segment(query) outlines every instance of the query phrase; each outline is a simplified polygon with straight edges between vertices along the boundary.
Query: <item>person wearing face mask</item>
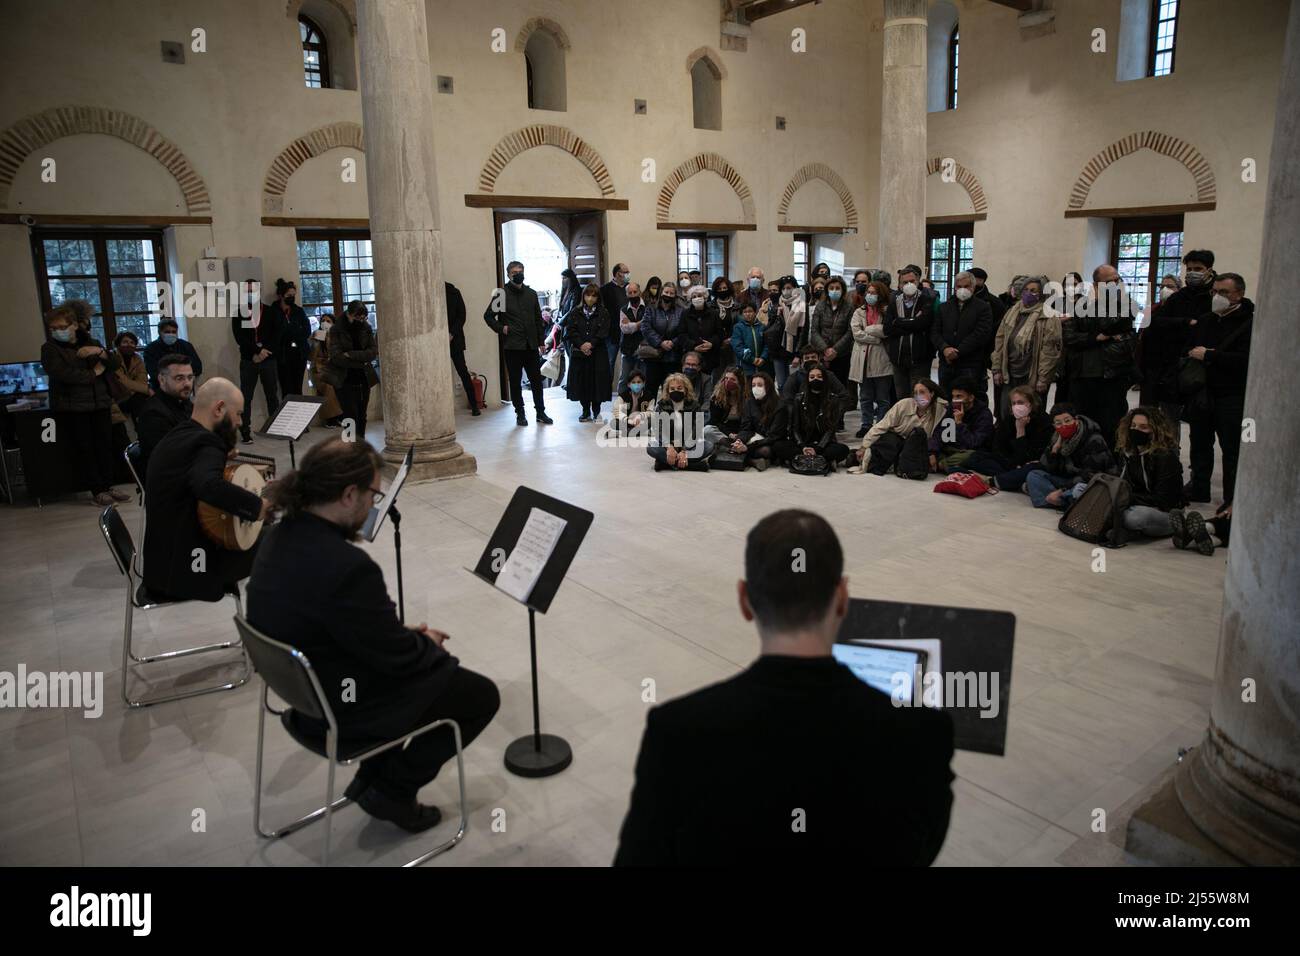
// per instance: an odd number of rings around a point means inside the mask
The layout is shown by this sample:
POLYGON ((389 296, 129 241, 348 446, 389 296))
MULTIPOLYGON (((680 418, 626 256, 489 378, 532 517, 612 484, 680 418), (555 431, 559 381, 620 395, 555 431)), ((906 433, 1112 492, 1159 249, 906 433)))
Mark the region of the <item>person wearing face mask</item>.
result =
POLYGON ((838 420, 843 410, 829 389, 826 370, 815 362, 806 372, 806 380, 797 396, 790 402, 788 432, 787 437, 774 443, 772 455, 779 460, 787 461, 797 456, 822 456, 833 465, 843 463, 850 455, 850 448, 837 440, 838 420))
POLYGON ((735 454, 745 454, 757 471, 764 471, 773 460, 780 461, 775 455, 777 444, 788 437, 790 406, 779 398, 772 378, 767 372, 759 371, 750 380, 749 394, 745 399, 739 431, 727 447, 735 454))
POLYGON ((655 471, 672 470, 709 471, 708 460, 713 450, 713 444, 704 437, 706 415, 699 407, 693 385, 683 373, 675 372, 667 376, 663 385, 663 396, 655 406, 657 432, 647 447, 655 471))
POLYGON ((1183 507, 1182 468, 1173 439, 1170 423, 1158 409, 1141 406, 1125 414, 1118 428, 1116 451, 1121 477, 1129 487, 1131 505, 1123 511, 1124 528, 1148 537, 1169 537, 1175 532, 1172 512, 1183 507))
POLYGON ((148 344, 141 354, 145 365, 150 387, 158 390, 157 371, 161 360, 165 355, 178 354, 188 358, 196 380, 201 377, 203 365, 193 344, 179 337, 179 328, 176 320, 164 317, 158 324, 158 337, 148 344))
POLYGON ((861 424, 856 437, 863 438, 870 427, 880 420, 893 404, 894 369, 884 346, 884 322, 892 307, 892 298, 883 282, 868 282, 860 295, 862 303, 855 311, 849 325, 854 343, 848 376, 850 381, 857 383, 861 415, 861 424))
POLYGON ((866 474, 885 475, 896 462, 910 442, 919 446, 920 453, 924 454, 929 441, 942 421, 948 417, 948 403, 940 396, 939 385, 926 377, 914 383, 909 396, 894 404, 881 420, 871 427, 854 453, 855 466, 849 469, 849 474, 866 474))
POLYGON ((725 278, 718 278, 713 285, 715 289, 725 289, 728 302, 727 307, 717 300, 710 301, 708 291, 704 286, 694 286, 688 289, 682 339, 683 349, 698 353, 701 369, 700 380, 693 382, 699 395, 707 395, 711 389, 718 368, 727 349, 723 348, 724 339, 730 334, 731 325, 726 321, 730 311, 730 287, 725 278))
POLYGON ((133 421, 137 418, 142 407, 154 391, 149 385, 147 371, 139 352, 138 338, 133 332, 123 331, 114 338, 114 348, 121 362, 114 373, 119 387, 119 395, 124 390, 129 396, 114 403, 119 413, 113 416, 114 423, 122 423, 124 433, 127 416, 133 421))
POLYGON ((920 287, 921 268, 915 265, 906 265, 899 273, 900 289, 893 294, 892 308, 884 316, 884 345, 894 370, 894 394, 901 399, 911 394, 913 383, 931 377, 935 351, 930 337, 939 302, 935 294, 920 287))
POLYGON ((731 349, 740 367, 747 378, 752 376, 757 370, 766 369, 769 363, 765 330, 759 323, 756 308, 753 302, 748 302, 742 307, 740 320, 736 322, 731 331, 730 339, 731 349))
POLYGON ((691 273, 685 270, 678 272, 677 286, 682 296, 685 296, 686 292, 693 284, 691 277, 691 273))
POLYGON ((630 269, 628 264, 619 262, 613 267, 611 280, 600 287, 600 297, 603 308, 610 321, 610 327, 604 344, 611 375, 611 385, 617 381, 614 377, 621 354, 620 344, 621 332, 617 325, 618 319, 628 302, 628 286, 630 279, 630 269))
POLYGON ((250 572, 259 544, 246 551, 227 550, 215 544, 201 529, 197 505, 201 501, 249 522, 266 518, 272 509, 264 499, 224 478, 225 464, 237 445, 242 424, 243 400, 241 392, 228 379, 212 378, 195 392, 192 418, 170 429, 150 455, 145 481, 146 526, 142 552, 144 584, 152 599, 217 601, 250 572))
POLYGON ((1094 269, 1092 297, 1076 306, 1075 314, 1064 326, 1063 336, 1070 400, 1084 417, 1092 419, 1107 438, 1112 440, 1119 422, 1128 408, 1127 390, 1137 379, 1135 356, 1136 332, 1136 309, 1114 265, 1104 264, 1094 269))
POLYGON ((737 312, 745 303, 752 303, 755 307, 760 323, 764 322, 768 308, 768 298, 764 273, 760 267, 752 266, 747 273, 744 286, 737 297, 737 312))
POLYGON ((641 351, 645 359, 647 383, 646 389, 657 400, 661 386, 670 372, 679 372, 682 355, 686 346, 684 309, 678 305, 677 290, 670 285, 664 285, 661 290, 657 303, 647 303, 647 309, 641 324, 642 342, 641 351))
POLYGON ((741 429, 745 402, 743 391, 745 381, 740 369, 733 366, 721 371, 717 383, 708 397, 708 416, 703 436, 716 447, 730 446, 736 439, 741 429))
POLYGON ((813 283, 820 279, 823 285, 831 278, 831 271, 829 265, 824 262, 819 262, 814 267, 808 281, 808 285, 805 289, 805 296, 812 303, 816 297, 813 293, 813 283))
POLYGON ((1036 467, 1026 474, 1023 488, 1035 508, 1049 507, 1064 510, 1086 487, 1093 475, 1100 473, 1117 474, 1118 469, 1110 450, 1110 444, 1094 421, 1078 413, 1073 405, 1059 403, 1052 408, 1051 414, 1055 435, 1036 467))
POLYGON ((600 406, 610 395, 610 372, 605 342, 609 335, 610 318, 600 300, 600 289, 593 283, 589 283, 583 290, 580 305, 561 319, 570 351, 571 359, 565 396, 581 405, 580 423, 599 421, 600 406))
POLYGON ((977 450, 967 460, 961 470, 974 472, 991 477, 993 486, 1006 491, 1020 491, 1029 472, 1038 468, 1042 453, 1046 451, 1055 434, 1051 419, 1043 410, 1039 392, 1027 385, 1016 385, 1005 390, 1009 411, 996 419, 991 450, 977 450))
MULTIPOLYGON (((579 304, 581 296, 581 285, 575 272, 570 267, 561 271, 561 282, 560 299, 556 315, 563 317, 579 304)), ((506 272, 510 272, 509 266, 506 272)))
POLYGON ((837 408, 847 407, 852 400, 844 384, 833 373, 826 369, 821 360, 821 352, 815 347, 807 343, 801 350, 799 366, 791 370, 780 396, 785 400, 792 400, 802 391, 809 372, 814 368, 821 368, 826 374, 827 387, 831 398, 836 404, 837 408))
POLYGON ((304 310, 297 302, 297 290, 295 284, 281 279, 276 279, 277 303, 280 310, 284 328, 282 353, 277 364, 281 396, 302 395, 303 382, 310 351, 311 329, 309 320, 304 310))
POLYGON ((1046 312, 1043 291, 1043 280, 1039 277, 1029 277, 1022 287, 1021 299, 1006 310, 996 328, 992 357, 995 405, 1001 417, 1007 414, 1007 402, 1010 386, 1028 385, 1044 400, 1056 377, 1063 350, 1063 331, 1060 318, 1046 312))
POLYGON ((328 428, 340 427, 339 420, 342 416, 342 410, 333 386, 324 381, 323 377, 329 364, 328 357, 328 335, 336 321, 333 313, 326 312, 318 316, 318 328, 313 332, 309 359, 310 379, 315 395, 325 399, 316 417, 328 428))
MULTIPOLYGON (((850 327, 854 307, 852 301, 846 294, 846 284, 840 276, 834 276, 827 280, 825 297, 815 307, 810 319, 809 344, 819 349, 824 366, 842 382, 847 380, 852 352, 853 339, 850 327)), ((838 427, 843 427, 841 410, 838 427)))
POLYGON ((75 311, 65 304, 52 309, 45 317, 47 339, 41 348, 41 362, 49 381, 49 405, 56 424, 56 437, 71 448, 70 460, 78 470, 79 486, 89 488, 94 504, 102 506, 130 499, 128 495, 113 488, 113 434, 111 409, 114 403, 108 380, 120 365, 119 356, 105 349, 78 324, 75 311))
POLYGON ((791 362, 804 344, 804 336, 807 325, 807 313, 802 289, 794 276, 783 276, 777 285, 780 290, 775 313, 765 328, 766 347, 778 392, 784 389, 789 375, 791 362))
POLYGON ((966 466, 972 455, 986 453, 991 447, 994 431, 994 417, 985 402, 984 395, 977 391, 974 381, 968 378, 959 378, 953 382, 947 415, 953 420, 951 425, 942 421, 931 435, 928 444, 930 470, 941 473, 969 470, 966 466))
POLYGON ((1205 375, 1205 386, 1187 400, 1186 413, 1190 428, 1190 452, 1191 478, 1185 490, 1190 502, 1209 502, 1214 456, 1214 442, 1217 437, 1222 456, 1223 480, 1223 507, 1233 504, 1237 466, 1241 441, 1254 308, 1254 303, 1245 296, 1245 280, 1237 273, 1226 272, 1215 276, 1212 287, 1211 311, 1193 320, 1185 352, 1188 361, 1202 363, 1205 375))
POLYGON ((352 423, 356 440, 365 440, 368 407, 371 389, 378 384, 378 375, 372 363, 378 354, 376 338, 368 320, 368 310, 362 302, 355 300, 348 303, 343 321, 334 324, 327 337, 328 366, 321 378, 333 387, 340 403, 343 426, 352 423))
MULTIPOLYGON (((541 343, 543 328, 540 301, 536 292, 524 283, 524 265, 515 259, 507 265, 507 282, 499 294, 493 295, 483 315, 485 323, 501 337, 507 371, 509 392, 516 415, 516 426, 527 426, 521 383, 522 373, 527 372, 538 424, 554 424, 546 413, 538 349, 541 343)), ((566 296, 572 270, 564 270, 570 274, 565 276, 566 296)))
MULTIPOLYGON (((1007 309, 1014 305, 1018 298, 1010 303, 1005 303, 999 296, 992 293, 987 284, 988 276, 987 271, 979 267, 974 267, 969 270, 974 278, 974 296, 989 305, 992 317, 994 328, 1000 323, 1007 309)), ((1040 284, 1040 295, 1041 293, 1041 279, 1040 284)), ((1020 290, 1023 291, 1023 283, 1020 290)))
POLYGON ((278 358, 282 348, 285 333, 283 311, 277 304, 262 305, 257 282, 250 281, 245 284, 245 304, 231 319, 233 336, 240 352, 240 386, 244 401, 244 422, 242 428, 243 443, 252 443, 252 406, 257 384, 261 384, 266 405, 267 422, 273 420, 280 406, 278 358))
POLYGON ((699 399, 702 407, 705 403, 712 387, 710 379, 703 373, 703 359, 699 352, 687 351, 683 357, 681 372, 691 383, 693 395, 699 399))
POLYGON ((1141 404, 1159 407, 1170 420, 1176 446, 1181 446, 1182 399, 1177 389, 1177 369, 1195 320, 1212 312, 1215 254, 1209 250, 1191 250, 1183 256, 1185 284, 1162 298, 1150 314, 1150 319, 1142 334, 1142 389, 1140 395, 1141 404))
MULTIPOLYGON (((339 750, 357 752, 380 740, 395 739, 442 718, 457 721, 461 747, 468 747, 493 718, 500 704, 499 692, 491 680, 464 667, 448 651, 449 636, 424 624, 409 628, 398 617, 379 566, 354 542, 375 503, 381 500, 381 458, 368 444, 334 439, 313 446, 300 460, 298 468, 273 484, 267 494, 283 518, 266 535, 247 587, 247 619, 254 628, 308 656, 336 718, 339 750)), ((444 727, 361 761, 344 794, 369 815, 415 833, 430 828, 442 819, 438 808, 418 803, 417 794, 456 753, 456 740, 444 727)), ((294 736, 323 751, 328 726, 322 721, 291 710, 287 718, 294 736)))
POLYGON ((653 404, 652 396, 647 393, 645 374, 638 370, 634 370, 629 375, 627 383, 614 401, 611 424, 629 429, 639 426, 645 413, 650 410, 653 404))
POLYGON ((953 296, 941 304, 931 332, 931 342, 939 354, 939 386, 947 391, 956 378, 971 377, 982 392, 986 387, 986 356, 993 340, 994 330, 991 311, 988 304, 974 295, 974 277, 970 272, 964 271, 956 274, 953 280, 954 289, 953 296))
POLYGON ((641 288, 637 282, 629 281, 624 288, 628 300, 621 311, 611 318, 617 325, 617 332, 611 334, 619 341, 620 367, 617 385, 615 390, 618 395, 623 395, 634 371, 643 371, 643 364, 636 354, 642 342, 640 323, 645 314, 646 306, 642 299, 641 288))

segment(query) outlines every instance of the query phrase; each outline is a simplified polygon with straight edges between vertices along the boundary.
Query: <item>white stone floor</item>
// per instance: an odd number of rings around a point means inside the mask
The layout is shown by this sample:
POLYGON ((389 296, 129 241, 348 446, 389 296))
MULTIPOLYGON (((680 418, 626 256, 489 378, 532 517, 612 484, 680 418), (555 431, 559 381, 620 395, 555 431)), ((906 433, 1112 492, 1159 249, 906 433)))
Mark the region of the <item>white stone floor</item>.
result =
MULTIPOLYGON (((766 512, 798 503, 828 516, 842 538, 852 595, 1010 610, 1018 619, 1006 757, 958 753, 952 822, 939 865, 1121 864, 1124 821, 1142 793, 1203 734, 1215 661, 1226 551, 1207 559, 1157 541, 1106 553, 1107 571, 1094 574, 1090 547, 1058 533, 1055 513, 1035 512, 1022 494, 969 500, 932 494, 931 485, 876 477, 797 478, 783 471, 655 475, 643 450, 597 448, 594 426, 577 423, 578 408, 551 389, 552 428, 516 428, 510 408, 494 405, 477 420, 458 410, 459 439, 479 460, 474 478, 410 486, 402 496, 407 617, 445 630, 464 665, 493 677, 502 691, 502 711, 466 754, 471 829, 462 844, 430 865, 606 865, 613 857, 644 721, 641 680, 653 677, 662 701, 736 673, 756 657, 757 637, 737 612, 735 591, 747 529, 766 512), (576 752, 572 768, 549 780, 516 779, 501 765, 505 745, 532 729, 526 617, 518 606, 468 573, 505 505, 521 482, 594 511, 596 520, 539 634, 543 729, 566 736, 576 752), (1107 833, 1092 833, 1094 807, 1107 810, 1107 833)), ((252 825, 252 774, 260 688, 256 680, 239 690, 127 712, 118 697, 124 586, 96 525, 97 510, 84 498, 0 510, 0 670, 104 670, 106 705, 98 720, 70 710, 0 709, 0 865, 303 865, 319 859, 319 824, 272 844, 258 839, 252 825), (207 830, 191 826, 201 808, 207 830)), ((323 799, 325 765, 269 724, 265 805, 273 820, 299 815, 323 799)), ((447 820, 424 838, 410 837, 350 806, 335 818, 335 862, 354 865, 400 863, 451 832, 447 820)), ((137 613, 137 636, 146 650, 204 642, 232 633, 231 603, 137 613)), ((454 817, 454 763, 421 796, 454 817)), ((396 594, 391 530, 370 548, 396 594)), ((286 447, 263 438, 249 449, 288 461, 286 447)), ((138 513, 133 501, 122 509, 132 530, 138 513)))

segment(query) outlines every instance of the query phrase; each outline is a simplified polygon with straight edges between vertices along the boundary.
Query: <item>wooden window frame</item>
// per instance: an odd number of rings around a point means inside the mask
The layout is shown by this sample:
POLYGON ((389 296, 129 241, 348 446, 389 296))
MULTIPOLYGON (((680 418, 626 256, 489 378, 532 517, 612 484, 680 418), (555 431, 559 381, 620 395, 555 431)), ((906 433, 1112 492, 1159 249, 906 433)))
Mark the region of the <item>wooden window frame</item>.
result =
POLYGON ((959 22, 954 26, 949 38, 948 51, 948 68, 946 97, 947 109, 952 110, 957 109, 958 97, 958 81, 959 73, 958 66, 959 44, 959 22))
MULTIPOLYGON (((371 276, 374 272, 373 263, 374 248, 369 230, 359 230, 337 229, 330 230, 308 229, 298 229, 295 235, 295 256, 297 256, 297 242, 308 241, 326 242, 329 246, 331 290, 333 304, 330 310, 338 321, 342 316, 349 300, 345 297, 343 279, 344 271, 342 267, 340 246, 341 242, 349 240, 363 240, 372 242, 371 255, 372 261, 371 276)), ((372 306, 371 311, 371 327, 377 326, 377 317, 372 306)), ((322 275, 321 271, 304 273, 299 264, 300 277, 304 275, 322 275)), ((347 270, 350 275, 359 270, 347 270)))
MULTIPOLYGON (((926 228, 925 249, 925 277, 930 279, 937 287, 940 283, 934 278, 932 267, 934 260, 931 255, 931 245, 933 239, 950 239, 948 258, 946 264, 948 268, 948 278, 942 283, 950 293, 953 279, 958 272, 962 271, 960 249, 960 239, 974 239, 974 219, 956 222, 928 224, 926 228)), ((972 262, 974 261, 972 248, 972 262)))
POLYGON ((1156 62, 1158 54, 1162 52, 1168 52, 1170 59, 1168 73, 1158 75, 1172 75, 1175 69, 1176 59, 1176 48, 1178 21, 1181 10, 1181 4, 1175 4, 1173 16, 1163 21, 1159 18, 1164 0, 1151 0, 1150 24, 1148 42, 1146 77, 1156 77, 1156 62), (1158 50, 1158 35, 1161 22, 1173 22, 1173 31, 1170 44, 1167 51, 1158 50))
MULTIPOLYGON (((317 23, 307 16, 299 14, 298 22, 305 25, 309 31, 319 37, 319 41, 314 43, 309 40, 301 41, 301 49, 302 53, 315 52, 319 54, 320 87, 307 87, 326 89, 332 88, 329 69, 328 42, 325 32, 317 23)), ((307 71, 305 59, 303 65, 305 81, 307 71)))
POLYGON ((1184 218, 1181 214, 1168 216, 1121 218, 1112 219, 1110 243, 1110 263, 1120 269, 1119 240, 1121 234, 1147 233, 1152 236, 1148 260, 1150 295, 1146 296, 1148 305, 1153 298, 1162 277, 1160 266, 1160 236, 1175 232, 1183 234, 1184 240, 1178 256, 1180 262, 1185 249, 1186 232, 1184 218))

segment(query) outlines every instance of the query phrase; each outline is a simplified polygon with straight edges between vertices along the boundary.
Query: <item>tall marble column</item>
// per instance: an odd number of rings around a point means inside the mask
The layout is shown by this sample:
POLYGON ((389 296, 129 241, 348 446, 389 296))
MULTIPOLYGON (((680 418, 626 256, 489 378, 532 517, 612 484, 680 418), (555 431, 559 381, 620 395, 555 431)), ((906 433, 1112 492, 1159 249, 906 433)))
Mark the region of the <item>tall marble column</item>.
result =
POLYGON ((386 437, 385 460, 400 463, 410 445, 415 447, 412 480, 452 477, 474 473, 477 463, 455 440, 455 420, 441 249, 433 121, 432 77, 428 55, 425 0, 357 0, 361 96, 386 437))
POLYGON ((1294 251, 1300 244, 1300 114, 1293 107, 1300 95, 1300 4, 1291 5, 1267 183, 1262 262, 1258 288, 1246 292, 1258 305, 1253 325, 1245 416, 1254 419, 1256 440, 1242 443, 1215 677, 1207 735, 1178 768, 1171 783, 1135 813, 1129 825, 1127 851, 1142 862, 1300 864, 1300 587, 1300 526, 1293 518, 1300 492, 1300 405, 1278 398, 1292 390, 1295 368, 1294 251))
POLYGON ((884 9, 882 98, 880 152, 879 245, 877 259, 881 268, 894 271, 908 264, 924 265, 925 237, 925 194, 927 134, 927 0, 885 0, 884 9))

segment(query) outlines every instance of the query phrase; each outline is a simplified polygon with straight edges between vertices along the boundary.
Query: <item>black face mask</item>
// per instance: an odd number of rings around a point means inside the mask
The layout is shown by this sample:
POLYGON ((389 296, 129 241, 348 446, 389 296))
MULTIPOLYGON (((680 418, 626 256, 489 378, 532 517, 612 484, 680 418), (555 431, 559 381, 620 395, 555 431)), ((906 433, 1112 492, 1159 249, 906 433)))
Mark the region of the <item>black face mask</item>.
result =
POLYGON ((1129 433, 1130 439, 1136 447, 1140 449, 1149 445, 1153 436, 1149 433, 1131 429, 1129 433))
POLYGON ((661 305, 664 310, 670 310, 674 308, 675 304, 675 297, 671 298, 666 297, 661 300, 661 305))
POLYGON ((672 402, 677 403, 684 402, 686 395, 685 391, 676 390, 669 392, 669 397, 672 402))
POLYGON ((522 285, 524 279, 524 275, 521 271, 520 273, 512 274, 509 280, 516 285, 522 285))
POLYGON ((638 305, 640 302, 640 296, 630 296, 628 299, 629 304, 634 305, 638 305))
POLYGON ((803 368, 808 372, 819 367, 819 360, 804 360, 803 368))
POLYGON ((688 367, 683 368, 683 374, 693 379, 699 376, 700 371, 698 368, 688 367))
POLYGON ((868 283, 857 283, 855 287, 857 292, 861 295, 865 295, 869 287, 868 283))

